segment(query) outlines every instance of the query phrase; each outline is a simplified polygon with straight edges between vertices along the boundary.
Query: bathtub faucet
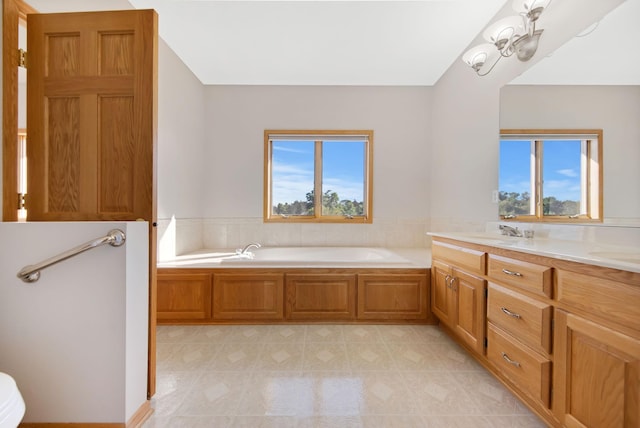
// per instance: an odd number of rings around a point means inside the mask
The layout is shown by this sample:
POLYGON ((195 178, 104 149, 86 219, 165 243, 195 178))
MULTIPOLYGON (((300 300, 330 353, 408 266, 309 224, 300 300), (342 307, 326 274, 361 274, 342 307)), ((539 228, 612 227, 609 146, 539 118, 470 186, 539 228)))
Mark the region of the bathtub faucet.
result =
POLYGON ((261 247, 261 243, 251 243, 247 245, 242 249, 238 249, 236 250, 236 254, 243 256, 245 256, 252 257, 253 255, 254 254, 249 251, 251 248, 256 248, 256 249, 261 247))

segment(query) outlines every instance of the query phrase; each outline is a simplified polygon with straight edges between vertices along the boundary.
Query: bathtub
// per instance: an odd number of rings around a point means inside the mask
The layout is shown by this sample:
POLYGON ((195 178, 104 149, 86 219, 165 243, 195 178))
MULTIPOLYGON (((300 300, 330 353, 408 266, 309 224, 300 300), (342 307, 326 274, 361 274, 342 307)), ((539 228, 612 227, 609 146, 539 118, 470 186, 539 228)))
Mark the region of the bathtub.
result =
POLYGON ((226 267, 230 268, 255 267, 345 267, 394 268, 413 268, 417 267, 426 268, 430 267, 430 251, 426 249, 391 249, 376 247, 264 247, 251 250, 252 258, 236 254, 235 250, 201 250, 180 256, 173 260, 159 262, 158 267, 226 267))

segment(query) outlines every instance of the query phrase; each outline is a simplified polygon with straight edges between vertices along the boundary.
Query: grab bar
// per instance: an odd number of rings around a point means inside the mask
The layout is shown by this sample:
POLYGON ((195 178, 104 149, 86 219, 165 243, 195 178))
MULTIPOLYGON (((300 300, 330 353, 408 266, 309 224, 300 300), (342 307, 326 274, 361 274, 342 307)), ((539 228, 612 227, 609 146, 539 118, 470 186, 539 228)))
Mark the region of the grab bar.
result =
POLYGON ((17 273, 17 277, 21 279, 25 282, 31 283, 37 281, 40 277, 41 270, 53 265, 91 249, 107 244, 116 247, 123 245, 126 239, 125 233, 119 229, 113 229, 105 236, 82 244, 58 255, 45 260, 35 265, 27 265, 17 273))

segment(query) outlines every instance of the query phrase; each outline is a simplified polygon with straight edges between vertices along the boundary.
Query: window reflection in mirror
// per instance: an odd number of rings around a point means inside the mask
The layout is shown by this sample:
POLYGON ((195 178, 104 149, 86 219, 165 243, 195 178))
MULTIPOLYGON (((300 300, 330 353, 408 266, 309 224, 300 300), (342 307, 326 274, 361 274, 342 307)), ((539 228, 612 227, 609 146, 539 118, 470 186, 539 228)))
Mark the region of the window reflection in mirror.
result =
POLYGON ((601 220, 602 187, 601 182, 601 130, 587 131, 532 130, 523 131, 502 130, 500 144, 499 189, 499 215, 505 219, 515 218, 528 221, 542 220, 546 221, 601 220))

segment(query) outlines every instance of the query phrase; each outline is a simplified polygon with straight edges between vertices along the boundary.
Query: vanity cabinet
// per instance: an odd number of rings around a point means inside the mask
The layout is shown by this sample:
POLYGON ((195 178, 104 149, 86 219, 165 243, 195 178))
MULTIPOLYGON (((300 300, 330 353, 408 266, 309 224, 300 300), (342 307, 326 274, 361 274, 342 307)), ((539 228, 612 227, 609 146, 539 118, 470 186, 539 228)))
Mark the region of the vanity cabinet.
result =
POLYGON ((203 320, 211 317, 211 275, 200 273, 158 273, 157 278, 157 317, 158 321, 172 320, 184 321, 203 320))
POLYGON ((556 312, 555 337, 555 366, 554 383, 556 387, 554 406, 557 417, 568 427, 598 427, 627 428, 640 427, 640 274, 631 275, 629 282, 610 279, 601 274, 611 273, 604 269, 593 269, 591 274, 560 270, 557 275, 558 299, 563 309, 556 312))
POLYGON ((432 275, 431 288, 432 311, 436 317, 469 347, 479 354, 484 354, 485 329, 486 317, 486 305, 485 301, 487 281, 483 277, 486 256, 484 252, 435 241, 432 247, 432 275), (473 273, 466 272, 470 269, 473 273), (455 261, 459 257, 461 261, 455 261))
POLYGON ((432 272, 432 311, 453 336, 468 347, 477 360, 513 391, 551 427, 608 428, 640 428, 640 273, 592 265, 451 239, 434 237, 432 272), (486 328, 486 349, 484 353, 464 339, 455 327, 459 320, 460 308, 456 294, 465 279, 457 280, 470 268, 476 267, 483 251, 486 256, 486 273, 479 273, 479 268, 470 276, 487 281, 486 315, 481 321, 486 328))
POLYGON ((555 413, 564 425, 569 427, 600 428, 635 428, 640 426, 640 338, 627 335, 613 329, 599 325, 583 317, 560 310, 556 316, 556 366, 554 380, 556 386, 555 413))

